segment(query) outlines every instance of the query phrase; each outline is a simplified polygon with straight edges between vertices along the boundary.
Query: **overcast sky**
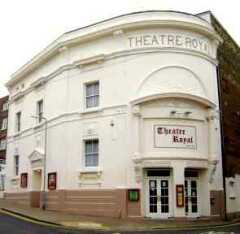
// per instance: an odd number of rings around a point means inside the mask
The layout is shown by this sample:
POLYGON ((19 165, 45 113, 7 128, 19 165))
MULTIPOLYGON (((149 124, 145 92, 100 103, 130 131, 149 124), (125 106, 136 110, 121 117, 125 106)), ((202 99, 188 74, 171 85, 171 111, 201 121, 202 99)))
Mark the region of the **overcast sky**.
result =
POLYGON ((240 45, 240 29, 239 25, 240 19, 240 2, 237 0, 222 1, 218 0, 200 0, 196 1, 192 0, 43 0, 39 1, 27 0, 8 0, 0 2, 0 26, 1 30, 0 43, 0 97, 7 94, 4 84, 17 69, 31 59, 34 55, 40 51, 60 35, 67 31, 122 14, 135 11, 150 10, 172 10, 183 11, 195 14, 204 11, 211 10, 214 14, 235 40, 240 45))

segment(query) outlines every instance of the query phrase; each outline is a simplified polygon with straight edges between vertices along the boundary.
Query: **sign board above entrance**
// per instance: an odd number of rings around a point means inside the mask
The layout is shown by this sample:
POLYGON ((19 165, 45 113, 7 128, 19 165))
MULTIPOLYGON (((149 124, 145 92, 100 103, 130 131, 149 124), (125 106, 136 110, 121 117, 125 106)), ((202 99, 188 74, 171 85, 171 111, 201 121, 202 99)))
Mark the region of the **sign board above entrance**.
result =
POLYGON ((197 145, 196 140, 196 127, 192 126, 176 125, 154 125, 154 147, 159 148, 181 148, 192 149, 196 149, 197 145))

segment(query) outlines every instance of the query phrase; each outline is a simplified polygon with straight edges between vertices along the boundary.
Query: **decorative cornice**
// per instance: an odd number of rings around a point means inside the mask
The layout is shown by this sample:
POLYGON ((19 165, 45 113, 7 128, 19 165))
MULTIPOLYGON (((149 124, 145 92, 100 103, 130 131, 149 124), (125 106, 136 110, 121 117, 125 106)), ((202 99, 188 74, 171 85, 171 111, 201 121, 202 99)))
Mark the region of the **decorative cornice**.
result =
MULTIPOLYGON (((126 114, 126 111, 116 112, 108 114, 103 114, 104 110, 114 109, 121 108, 125 108, 128 106, 126 105, 118 105, 114 106, 111 106, 101 107, 101 111, 96 114, 98 115, 94 116, 88 116, 87 112, 83 115, 81 110, 67 113, 63 113, 50 119, 48 119, 48 129, 49 129, 58 125, 61 124, 77 121, 80 121, 84 119, 89 119, 96 118, 96 116, 105 118, 103 117, 112 116, 126 114)), ((12 134, 7 136, 8 143, 10 143, 15 140, 17 140, 33 135, 37 132, 44 131, 44 124, 39 124, 41 125, 35 125, 29 128, 24 129, 20 132, 12 134)))
POLYGON ((157 161, 174 160, 184 160, 189 161, 187 160, 195 161, 199 161, 208 162, 208 159, 205 157, 204 159, 202 156, 198 157, 174 157, 168 156, 170 157, 162 156, 162 155, 159 157, 145 157, 133 158, 133 162, 137 164, 140 163, 141 163, 145 161, 157 161))
POLYGON ((100 54, 100 55, 95 56, 84 59, 83 59, 73 62, 73 66, 74 65, 77 67, 84 67, 89 65, 98 64, 102 63, 105 59, 105 55, 104 54, 100 54))
POLYGON ((23 91, 19 91, 19 92, 15 94, 15 95, 11 97, 10 101, 16 101, 23 97, 24 96, 24 92, 23 91))
POLYGON ((143 97, 141 97, 131 101, 131 104, 134 105, 138 105, 138 104, 146 102, 152 100, 157 99, 174 98, 172 97, 178 98, 187 99, 195 101, 202 104, 203 105, 209 108, 215 108, 216 106, 215 104, 206 98, 194 95, 183 93, 165 93, 161 94, 156 94, 143 97))
POLYGON ((124 31, 137 29, 142 28, 156 27, 179 28, 194 31, 206 36, 212 40, 218 42, 222 41, 220 37, 216 33, 210 24, 203 20, 200 20, 199 17, 193 16, 187 16, 186 14, 173 12, 164 13, 158 12, 153 13, 147 12, 137 14, 124 16, 120 17, 107 21, 78 30, 70 33, 64 34, 57 39, 41 52, 38 54, 31 60, 12 75, 10 80, 6 84, 8 87, 12 85, 44 62, 57 54, 62 52, 61 48, 70 47, 79 43, 91 40, 108 35, 112 35, 112 33, 120 30, 124 31))
POLYGON ((31 84, 30 86, 34 88, 37 88, 44 85, 47 81, 46 82, 46 77, 42 77, 38 79, 32 83, 31 84))

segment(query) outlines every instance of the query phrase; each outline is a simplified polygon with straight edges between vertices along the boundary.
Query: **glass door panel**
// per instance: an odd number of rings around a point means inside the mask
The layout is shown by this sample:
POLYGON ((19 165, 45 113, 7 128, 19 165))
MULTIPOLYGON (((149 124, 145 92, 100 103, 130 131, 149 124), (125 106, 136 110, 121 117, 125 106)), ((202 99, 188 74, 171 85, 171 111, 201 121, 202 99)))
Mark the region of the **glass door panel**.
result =
POLYGON ((152 213, 156 213, 158 212, 157 203, 157 198, 158 200, 157 193, 157 180, 149 180, 149 212, 152 213))
POLYGON ((164 213, 169 213, 169 191, 168 180, 161 180, 160 182, 161 198, 160 203, 161 201, 161 212, 164 213))
POLYGON ((185 178, 185 211, 187 216, 192 217, 197 217, 198 215, 198 183, 196 179, 187 178, 186 180, 185 178))

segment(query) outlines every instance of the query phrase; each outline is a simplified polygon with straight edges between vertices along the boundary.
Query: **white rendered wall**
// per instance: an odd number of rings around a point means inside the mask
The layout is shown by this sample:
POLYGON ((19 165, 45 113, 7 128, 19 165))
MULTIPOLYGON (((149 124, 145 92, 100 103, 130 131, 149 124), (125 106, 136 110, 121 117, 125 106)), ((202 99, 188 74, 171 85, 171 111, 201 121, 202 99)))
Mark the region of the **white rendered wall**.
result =
POLYGON ((227 209, 227 213, 234 213, 238 212, 239 214, 240 208, 240 196, 239 198, 240 190, 240 175, 236 174, 235 177, 232 177, 226 178, 226 199, 227 209))
MULTIPOLYGON (((14 178, 13 171, 13 157, 17 152, 20 156, 20 173, 27 172, 31 174, 31 165, 28 157, 37 148, 43 148, 44 135, 44 126, 35 128, 36 121, 29 116, 36 114, 36 102, 43 98, 44 102, 44 116, 48 118, 47 167, 47 172, 57 172, 58 178, 57 189, 77 189, 88 186, 79 178, 84 168, 83 140, 90 138, 99 138, 99 169, 101 173, 100 179, 92 186, 97 188, 142 187, 141 183, 136 182, 133 159, 137 151, 140 157, 159 157, 163 154, 170 159, 175 157, 194 158, 209 160, 214 156, 218 161, 213 183, 208 186, 217 190, 222 188, 220 140, 220 132, 218 115, 214 120, 215 127, 213 135, 216 140, 215 144, 214 155, 209 155, 208 132, 208 124, 206 119, 210 113, 202 106, 192 101, 180 100, 177 104, 180 109, 192 110, 192 116, 188 119, 173 119, 169 118, 170 107, 165 107, 169 100, 154 101, 146 105, 141 105, 141 115, 150 118, 143 122, 143 128, 138 130, 142 137, 141 148, 137 147, 138 135, 135 130, 138 126, 138 119, 132 113, 132 101, 154 94, 160 94, 174 92, 199 96, 215 104, 218 111, 218 100, 216 66, 214 62, 216 44, 210 39, 196 33, 171 29, 155 29, 136 30, 116 36, 108 36, 64 50, 29 75, 22 81, 10 88, 10 93, 14 95, 16 87, 23 83, 27 90, 33 82, 43 77, 47 77, 48 81, 43 87, 30 90, 20 99, 11 103, 9 110, 9 127, 8 134, 9 140, 7 154, 7 191, 24 191, 10 181, 14 178), (188 124, 197 126, 198 132, 197 140, 199 148, 195 151, 189 150, 153 149, 151 126, 155 123, 188 124), (195 37, 199 36, 209 43, 211 50, 207 56, 200 51, 190 51, 183 48, 169 48, 165 49, 147 48, 130 48, 128 37, 144 34, 163 33, 182 34, 195 37), (84 105, 84 83, 99 80, 100 84, 100 106, 96 112, 86 113, 84 105), (83 67, 72 67, 58 74, 50 75, 61 67, 71 65, 76 61, 105 53, 109 57, 103 62, 83 67), (15 136, 15 115, 18 111, 22 111, 22 132, 19 136, 15 136), (89 128, 92 130, 91 135, 87 134, 89 128)), ((172 161, 173 168, 177 169, 178 162, 172 161)), ((27 188, 31 191, 31 177, 27 188)), ((205 213, 209 213, 206 206, 205 213)), ((185 161, 180 165, 185 165, 185 161)))

